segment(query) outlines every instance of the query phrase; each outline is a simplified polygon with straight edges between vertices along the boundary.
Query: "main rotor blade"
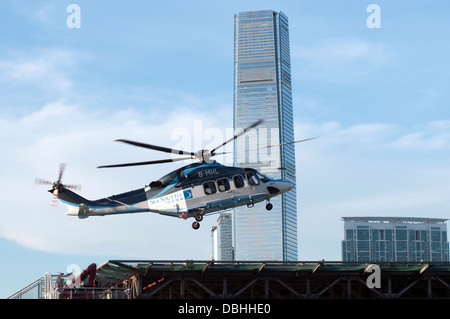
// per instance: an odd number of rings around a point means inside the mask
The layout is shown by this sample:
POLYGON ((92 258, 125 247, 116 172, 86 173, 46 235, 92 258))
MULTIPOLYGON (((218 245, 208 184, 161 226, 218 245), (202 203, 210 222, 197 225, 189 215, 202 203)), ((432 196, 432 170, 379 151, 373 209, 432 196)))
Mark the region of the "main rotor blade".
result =
POLYGON ((60 163, 60 165, 59 176, 58 181, 61 181, 64 171, 66 164, 64 163, 60 163))
POLYGON ((81 185, 68 185, 64 184, 63 186, 68 189, 70 189, 76 191, 81 191, 81 185))
POLYGON ((309 138, 295 141, 284 143, 277 145, 271 145, 264 147, 261 148, 271 148, 271 147, 287 145, 296 143, 303 142, 319 138, 317 137, 312 137, 314 138, 309 138))
POLYGON ((181 155, 186 155, 195 156, 195 153, 174 149, 144 143, 138 142, 122 139, 118 139, 117 142, 121 142, 129 144, 136 146, 145 148, 159 151, 169 153, 181 155))
MULTIPOLYGON (((270 145, 256 148, 246 150, 244 151, 249 151, 261 149, 270 148, 287 145, 296 143, 303 142, 319 138, 317 137, 312 137, 314 138, 309 138, 295 141, 279 144, 274 145, 270 145)), ((214 155, 221 155, 225 154, 234 153, 238 151, 243 151, 241 150, 233 150, 235 151, 217 153, 214 155)))
POLYGON ((49 185, 53 185, 53 182, 37 178, 35 180, 35 184, 42 184, 49 185))
POLYGON ((211 155, 216 155, 215 152, 218 149, 224 146, 228 143, 236 139, 247 132, 249 130, 261 124, 263 122, 262 118, 246 128, 241 132, 235 135, 230 139, 226 141, 220 145, 210 151, 211 155))
POLYGON ((135 166, 146 165, 159 164, 164 163, 175 162, 184 160, 189 159, 193 159, 190 157, 183 157, 185 158, 168 159, 158 160, 142 162, 126 163, 122 164, 118 164, 108 165, 99 166, 96 168, 104 168, 123 167, 135 166))

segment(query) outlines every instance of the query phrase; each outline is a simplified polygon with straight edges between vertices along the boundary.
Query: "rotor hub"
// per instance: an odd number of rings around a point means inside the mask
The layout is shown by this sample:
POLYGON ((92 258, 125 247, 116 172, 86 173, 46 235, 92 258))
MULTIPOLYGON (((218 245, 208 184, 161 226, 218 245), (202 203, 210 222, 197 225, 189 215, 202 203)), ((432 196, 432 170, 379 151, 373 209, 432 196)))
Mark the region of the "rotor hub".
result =
POLYGON ((201 150, 196 152, 194 156, 194 158, 200 161, 206 161, 206 162, 210 160, 210 158, 214 155, 212 155, 210 150, 203 149, 201 150))

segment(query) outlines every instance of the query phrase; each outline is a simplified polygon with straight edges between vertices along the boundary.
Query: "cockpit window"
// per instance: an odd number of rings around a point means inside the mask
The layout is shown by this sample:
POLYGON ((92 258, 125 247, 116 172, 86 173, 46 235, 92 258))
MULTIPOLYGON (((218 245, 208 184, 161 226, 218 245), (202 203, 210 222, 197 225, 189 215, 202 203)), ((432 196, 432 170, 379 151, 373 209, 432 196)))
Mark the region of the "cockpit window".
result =
POLYGON ((252 173, 248 173, 246 174, 249 185, 253 186, 254 185, 258 185, 259 183, 259 181, 256 176, 252 173))

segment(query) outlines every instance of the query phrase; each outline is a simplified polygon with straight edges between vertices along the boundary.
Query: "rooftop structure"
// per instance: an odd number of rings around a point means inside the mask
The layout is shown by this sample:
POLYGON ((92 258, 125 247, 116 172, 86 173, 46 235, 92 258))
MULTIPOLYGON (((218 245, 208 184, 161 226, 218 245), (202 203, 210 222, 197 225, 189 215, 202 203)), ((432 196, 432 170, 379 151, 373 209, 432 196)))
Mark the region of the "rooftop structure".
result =
POLYGON ((346 222, 356 222, 379 223, 387 223, 408 224, 441 224, 445 223, 448 219, 436 218, 411 217, 410 217, 341 217, 346 222))
MULTIPOLYGON (((264 299, 316 299, 329 298, 340 299, 429 298, 450 298, 450 262, 445 262, 383 262, 377 263, 379 270, 379 287, 370 287, 373 264, 356 262, 310 261, 281 262, 267 261, 247 261, 223 262, 187 260, 183 261, 169 260, 162 261, 154 260, 109 260, 97 268, 95 278, 98 286, 91 288, 73 288, 73 293, 64 289, 64 297, 90 298, 153 299, 264 299)), ((36 287, 41 293, 39 298, 61 298, 55 291, 55 283, 50 280, 38 280, 36 287)), ((18 292, 11 297, 20 299, 23 294, 18 292)), ((32 286, 28 286, 25 290, 29 292, 32 286)))

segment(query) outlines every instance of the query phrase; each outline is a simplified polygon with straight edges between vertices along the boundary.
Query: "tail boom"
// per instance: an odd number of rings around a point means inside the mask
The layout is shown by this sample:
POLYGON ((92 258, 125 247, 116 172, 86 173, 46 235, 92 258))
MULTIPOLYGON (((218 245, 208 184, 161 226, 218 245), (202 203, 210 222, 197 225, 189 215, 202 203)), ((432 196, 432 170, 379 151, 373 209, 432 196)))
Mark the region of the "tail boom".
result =
POLYGON ((87 199, 64 187, 58 194, 58 199, 68 207, 67 215, 72 216, 77 216, 82 219, 92 216, 102 216, 112 214, 120 214, 144 212, 149 212, 144 190, 142 189, 133 191, 115 196, 108 197, 93 201, 87 199))

